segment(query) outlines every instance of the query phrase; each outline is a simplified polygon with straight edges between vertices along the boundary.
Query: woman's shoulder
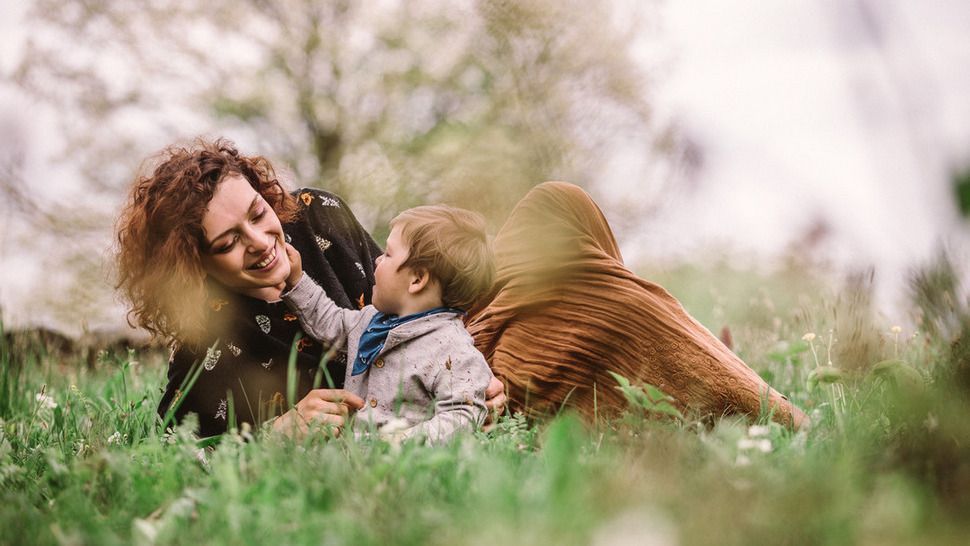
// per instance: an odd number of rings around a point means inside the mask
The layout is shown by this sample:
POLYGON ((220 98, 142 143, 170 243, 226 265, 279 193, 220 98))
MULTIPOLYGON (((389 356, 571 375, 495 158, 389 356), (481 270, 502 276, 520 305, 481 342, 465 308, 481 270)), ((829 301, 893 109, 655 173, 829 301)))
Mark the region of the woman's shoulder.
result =
POLYGON ((301 210, 298 220, 307 223, 311 231, 318 234, 336 231, 342 233, 347 233, 358 229, 356 218, 344 200, 336 194, 318 188, 304 187, 291 193, 297 201, 301 210))
POLYGON ((319 207, 346 208, 345 202, 336 194, 318 188, 306 187, 302 187, 290 193, 292 194, 302 206, 309 209, 315 206, 319 207))

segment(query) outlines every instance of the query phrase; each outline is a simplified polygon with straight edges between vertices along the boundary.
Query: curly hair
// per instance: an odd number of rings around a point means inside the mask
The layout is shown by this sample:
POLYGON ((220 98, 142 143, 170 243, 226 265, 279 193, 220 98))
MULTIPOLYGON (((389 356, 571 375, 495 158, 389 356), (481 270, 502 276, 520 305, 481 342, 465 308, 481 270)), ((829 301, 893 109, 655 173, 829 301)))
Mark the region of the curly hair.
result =
POLYGON ((391 227, 400 226, 402 238, 409 248, 408 258, 399 266, 426 270, 441 286, 443 304, 467 311, 492 285, 495 270, 493 254, 485 230, 485 220, 480 214, 464 209, 443 205, 418 206, 404 211, 390 222, 391 227))
POLYGON ((300 211, 296 201, 281 185, 269 161, 262 156, 241 156, 232 142, 221 138, 211 141, 199 138, 190 146, 172 145, 148 160, 133 183, 128 199, 121 213, 116 227, 118 288, 131 305, 127 318, 130 325, 143 327, 152 334, 193 344, 200 342, 203 335, 206 293, 205 273, 201 260, 205 240, 202 223, 207 206, 220 182, 228 176, 241 175, 264 198, 284 224, 294 220, 300 211))

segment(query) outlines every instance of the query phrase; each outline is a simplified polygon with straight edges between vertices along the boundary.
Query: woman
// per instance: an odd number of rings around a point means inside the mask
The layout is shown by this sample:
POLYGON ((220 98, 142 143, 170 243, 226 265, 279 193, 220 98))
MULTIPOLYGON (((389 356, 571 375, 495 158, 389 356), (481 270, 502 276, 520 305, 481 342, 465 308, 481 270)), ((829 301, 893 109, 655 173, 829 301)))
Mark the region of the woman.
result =
MULTIPOLYGON (((288 241, 302 254, 304 270, 343 308, 357 308, 369 303, 374 282, 374 260, 382 251, 339 198, 326 192, 306 189, 290 195, 283 190, 270 164, 264 158, 241 156, 229 141, 211 142, 200 141, 191 147, 170 147, 159 156, 152 171, 136 180, 117 227, 119 286, 132 304, 128 322, 172 340, 174 349, 169 363, 168 384, 159 404, 159 415, 178 422, 189 413, 198 414, 200 436, 222 434, 233 419, 256 424, 275 417, 274 427, 304 431, 312 419, 341 426, 350 412, 362 406, 362 399, 342 390, 346 353, 323 346, 303 335, 296 318, 279 298, 289 267, 283 244, 288 241), (295 346, 295 366, 289 370, 290 348, 295 346), (288 399, 300 400, 291 410, 288 399)), ((489 392, 493 408, 502 406, 501 384, 496 381, 489 392)))
POLYGON ((468 320, 468 328, 497 376, 505 380, 513 409, 532 415, 555 413, 565 402, 590 418, 614 414, 627 405, 610 371, 632 380, 652 384, 674 397, 681 408, 715 416, 735 412, 757 417, 764 399, 776 422, 797 427, 805 420, 804 414, 773 389, 698 322, 664 288, 640 278, 624 267, 617 244, 602 212, 581 188, 561 182, 547 182, 536 187, 518 204, 495 239, 496 281, 487 303, 468 320))

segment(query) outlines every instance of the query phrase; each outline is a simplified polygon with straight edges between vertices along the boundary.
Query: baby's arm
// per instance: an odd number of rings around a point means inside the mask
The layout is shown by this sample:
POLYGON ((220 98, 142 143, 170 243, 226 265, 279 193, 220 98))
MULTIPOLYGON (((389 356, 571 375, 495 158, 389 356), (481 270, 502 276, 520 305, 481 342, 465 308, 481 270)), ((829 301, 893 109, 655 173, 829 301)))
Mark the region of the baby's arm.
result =
POLYGON ((305 332, 314 338, 335 345, 346 343, 347 333, 361 318, 362 312, 340 308, 326 295, 325 291, 308 276, 302 274, 300 254, 289 244, 285 244, 292 271, 286 281, 286 288, 280 297, 296 314, 305 332))
POLYGON ((483 356, 476 350, 459 351, 454 357, 447 357, 449 364, 442 363, 442 368, 428 388, 435 400, 433 417, 402 432, 404 437, 425 436, 431 444, 438 444, 447 441, 458 432, 462 430, 472 430, 483 424, 487 411, 485 404, 485 391, 493 375, 483 356))

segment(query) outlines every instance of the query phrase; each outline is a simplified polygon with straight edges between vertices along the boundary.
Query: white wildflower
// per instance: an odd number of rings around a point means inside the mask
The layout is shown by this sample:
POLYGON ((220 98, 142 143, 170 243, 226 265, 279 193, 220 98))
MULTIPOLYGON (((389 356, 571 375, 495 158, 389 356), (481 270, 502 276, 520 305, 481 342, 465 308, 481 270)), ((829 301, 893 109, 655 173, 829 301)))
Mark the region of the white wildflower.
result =
POLYGON ((116 431, 108 437, 107 442, 110 445, 120 445, 127 440, 127 435, 123 435, 118 431, 116 431))
POLYGON ((890 329, 891 333, 896 334, 898 334, 902 332, 902 331, 901 327, 897 325, 898 326, 894 326, 890 329))
POLYGON ((410 426, 407 420, 400 418, 394 418, 389 421, 380 428, 381 435, 392 435, 401 432, 411 427, 410 426))
POLYGON ((677 528, 670 519, 654 508, 642 507, 633 507, 622 512, 606 521, 592 533, 588 543, 594 546, 644 546, 675 545, 680 543, 677 528))
POLYGON ((252 433, 252 426, 247 422, 243 421, 240 425, 240 429, 239 433, 242 438, 247 441, 253 441, 254 437, 252 433))
POLYGON ((751 438, 756 438, 766 436, 770 433, 770 427, 766 425, 753 425, 748 428, 748 436, 751 438))
POLYGON ((816 338, 816 334, 811 332, 810 332, 808 333, 807 333, 802 336, 802 340, 809 342, 811 342, 816 338))
POLYGON ((57 408, 57 403, 52 397, 42 392, 36 394, 35 399, 39 405, 43 409, 53 409, 57 408))
POLYGON ((755 450, 763 453, 767 453, 771 451, 772 447, 771 441, 766 438, 757 439, 751 438, 743 438, 738 441, 737 446, 739 450, 744 451, 755 450))
POLYGON ((401 418, 394 418, 381 427, 379 431, 379 436, 391 446, 391 452, 395 454, 400 453, 402 443, 405 439, 404 431, 410 428, 409 423, 405 420, 401 418))
POLYGON ((743 467, 750 466, 751 462, 750 458, 743 454, 738 454, 735 463, 736 466, 743 467))
POLYGON ((207 457, 206 452, 204 448, 199 448, 193 452, 196 460, 203 468, 208 469, 209 467, 209 463, 207 457))
POLYGON ((139 543, 154 544, 159 532, 160 521, 158 520, 135 518, 132 523, 132 536, 135 541, 139 543))

